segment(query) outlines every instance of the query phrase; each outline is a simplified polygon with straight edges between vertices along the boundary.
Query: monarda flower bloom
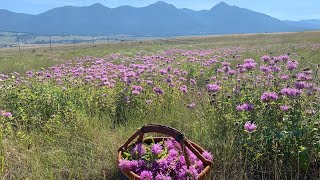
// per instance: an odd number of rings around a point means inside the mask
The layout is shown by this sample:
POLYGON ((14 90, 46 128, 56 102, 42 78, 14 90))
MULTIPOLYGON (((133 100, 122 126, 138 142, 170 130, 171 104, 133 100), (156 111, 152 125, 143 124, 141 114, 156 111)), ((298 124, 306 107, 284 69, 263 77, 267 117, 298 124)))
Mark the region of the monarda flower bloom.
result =
POLYGON ((133 90, 132 93, 132 95, 138 95, 142 92, 135 90, 133 90))
POLYGON ((136 169, 138 165, 138 162, 137 161, 121 160, 120 159, 119 165, 120 169, 124 171, 132 171, 136 169))
POLYGON ((265 63, 266 62, 271 60, 270 56, 266 55, 265 55, 261 57, 261 61, 262 59, 265 63))
POLYGON ((213 156, 210 152, 206 151, 205 150, 202 154, 202 156, 208 160, 212 161, 213 160, 213 156))
POLYGON ((184 82, 188 81, 187 80, 186 78, 181 77, 180 76, 179 81, 184 82))
POLYGON ((208 84, 207 86, 207 90, 210 92, 218 92, 220 90, 220 86, 219 86, 215 84, 208 84))
POLYGON ((160 72, 159 73, 162 75, 167 74, 167 70, 166 69, 162 69, 158 71, 160 72))
POLYGON ((197 85, 196 84, 196 80, 192 79, 190 79, 190 84, 193 86, 197 85))
POLYGON ((229 62, 222 62, 221 64, 223 65, 221 66, 228 67, 231 65, 229 62))
POLYGON ((163 149, 161 145, 159 144, 154 144, 153 146, 152 144, 151 151, 154 155, 157 155, 161 153, 163 149))
POLYGON ((168 175, 160 173, 156 175, 155 180, 172 180, 172 178, 168 175))
POLYGON ((152 172, 148 171, 142 171, 140 175, 140 179, 143 180, 153 180, 153 177, 152 172))
POLYGON ((241 105, 238 105, 236 108, 237 111, 252 111, 254 109, 254 105, 253 104, 245 103, 241 105))
POLYGON ((183 167, 179 170, 178 174, 177 179, 182 180, 186 179, 187 180, 187 179, 194 180, 198 179, 199 175, 197 170, 194 167, 190 166, 188 170, 187 166, 181 166, 183 167))
POLYGON ((153 85, 153 82, 151 80, 147 80, 146 82, 148 86, 149 84, 149 86, 153 85))
POLYGON ((255 131, 257 128, 257 127, 254 122, 250 121, 249 121, 245 123, 244 128, 247 132, 251 133, 255 131))
POLYGON ((141 92, 143 91, 143 88, 140 86, 133 85, 132 88, 132 90, 135 90, 141 92))
POLYGON ((256 63, 252 60, 251 59, 247 59, 247 63, 245 59, 245 64, 244 62, 243 67, 247 70, 251 70, 255 68, 257 63, 256 63))
POLYGON ((281 68, 277 66, 272 66, 272 68, 271 68, 273 72, 278 73, 281 71, 281 68))
POLYGON ((284 112, 286 112, 290 110, 291 108, 291 107, 287 105, 282 105, 284 106, 280 106, 280 109, 284 112))
POLYGON ((298 82, 297 82, 294 84, 295 88, 299 89, 303 89, 307 87, 308 86, 307 83, 306 83, 302 81, 298 82))
POLYGON ((196 107, 196 104, 193 102, 190 104, 186 106, 190 109, 192 109, 196 107))
POLYGON ((287 75, 281 75, 280 78, 282 80, 288 80, 289 78, 289 76, 287 75))
POLYGON ((260 70, 263 72, 268 73, 272 71, 272 69, 268 66, 262 65, 261 67, 260 65, 260 70))
POLYGON ((227 74, 232 76, 232 75, 236 74, 236 71, 234 70, 229 70, 227 73, 227 74))
POLYGON ((278 99, 278 94, 274 92, 264 92, 260 99, 263 101, 261 102, 267 102, 274 101, 278 99))
POLYGON ((136 156, 140 157, 144 155, 145 155, 146 151, 144 145, 140 143, 138 144, 132 149, 131 154, 132 156, 136 156))
POLYGON ((280 93, 281 95, 290 97, 294 97, 301 96, 299 95, 303 92, 302 91, 298 89, 289 88, 285 88, 281 90, 280 93))
POLYGON ((151 105, 152 104, 152 100, 147 100, 145 101, 147 105, 151 105))
POLYGON ((185 85, 184 85, 178 89, 184 94, 187 94, 188 92, 187 86, 185 85))
POLYGON ((310 75, 305 73, 298 73, 296 76, 297 80, 302 81, 308 81, 313 79, 314 78, 310 75))
POLYGON ((282 59, 280 60, 287 61, 291 58, 287 55, 283 55, 279 57, 282 59))
POLYGON ((153 90, 156 94, 161 95, 165 92, 160 88, 158 87, 154 87, 153 90))
POLYGON ((289 61, 288 60, 287 65, 288 70, 292 71, 293 70, 297 68, 298 64, 298 62, 294 61, 289 61))

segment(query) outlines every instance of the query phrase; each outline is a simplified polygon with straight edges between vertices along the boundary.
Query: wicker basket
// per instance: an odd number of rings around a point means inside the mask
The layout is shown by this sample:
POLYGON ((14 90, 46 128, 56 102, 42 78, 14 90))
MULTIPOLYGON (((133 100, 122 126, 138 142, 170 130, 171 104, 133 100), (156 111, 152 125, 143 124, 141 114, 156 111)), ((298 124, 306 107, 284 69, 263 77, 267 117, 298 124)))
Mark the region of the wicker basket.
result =
MULTIPOLYGON (((188 157, 188 153, 186 151, 186 147, 193 153, 202 161, 204 165, 204 169, 199 175, 199 180, 207 179, 209 175, 213 162, 206 159, 201 155, 205 150, 203 148, 184 137, 182 133, 175 129, 170 127, 159 125, 149 124, 151 125, 146 125, 142 127, 142 128, 138 130, 119 148, 118 153, 118 161, 122 160, 122 154, 128 147, 132 141, 138 137, 137 143, 139 143, 143 142, 148 144, 152 142, 152 141, 157 142, 164 141, 162 140, 168 139, 171 137, 175 139, 180 145, 182 147, 183 153, 185 157, 187 166, 189 167, 190 165, 190 161, 188 157), (145 139, 143 138, 145 133, 158 133, 163 134, 169 136, 169 137, 162 137, 149 138, 145 139)), ((131 171, 123 171, 123 173, 128 179, 133 180, 138 180, 140 179, 139 175, 136 174, 131 171)))

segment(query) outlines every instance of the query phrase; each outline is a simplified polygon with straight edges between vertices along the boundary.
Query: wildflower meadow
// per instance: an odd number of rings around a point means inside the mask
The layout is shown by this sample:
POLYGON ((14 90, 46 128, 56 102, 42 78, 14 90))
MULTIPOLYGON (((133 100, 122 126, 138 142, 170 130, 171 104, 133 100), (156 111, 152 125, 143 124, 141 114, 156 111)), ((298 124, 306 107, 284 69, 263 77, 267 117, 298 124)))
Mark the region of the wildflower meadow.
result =
POLYGON ((133 170, 143 179, 196 179, 203 167, 200 161, 193 157, 192 166, 188 168, 183 165, 183 160, 172 163, 174 159, 179 158, 179 148, 175 148, 175 140, 169 140, 151 145, 141 144, 136 146, 145 146, 143 151, 132 148, 124 156, 124 160, 119 164, 116 159, 117 149, 137 128, 149 123, 161 124, 177 128, 189 139, 197 143, 207 150, 203 155, 209 160, 214 160, 210 179, 320 179, 320 135, 319 131, 320 119, 320 44, 314 43, 298 44, 292 45, 281 45, 286 48, 275 48, 271 50, 261 46, 197 47, 185 48, 181 46, 160 49, 156 51, 137 51, 128 55, 124 52, 107 54, 101 57, 89 56, 80 56, 51 66, 20 72, 12 72, 0 75, 0 117, 1 123, 0 148, 0 173, 4 179, 124 179, 121 170, 133 170), (140 159, 143 154, 147 160, 153 159, 155 163, 147 165, 140 159), (309 61, 306 54, 314 54, 316 60, 309 61))

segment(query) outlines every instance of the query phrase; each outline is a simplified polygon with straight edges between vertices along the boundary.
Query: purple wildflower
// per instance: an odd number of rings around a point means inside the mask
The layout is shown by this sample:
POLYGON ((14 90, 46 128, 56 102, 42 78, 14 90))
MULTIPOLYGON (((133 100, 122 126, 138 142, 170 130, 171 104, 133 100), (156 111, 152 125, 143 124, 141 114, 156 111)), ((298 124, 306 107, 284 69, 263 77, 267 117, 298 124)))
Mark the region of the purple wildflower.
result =
POLYGON ((195 164, 195 168, 197 169, 198 173, 201 173, 203 171, 204 167, 203 162, 200 160, 198 160, 195 164))
POLYGON ((174 149, 175 145, 174 147, 174 144, 171 139, 169 139, 164 142, 164 143, 167 149, 169 150, 174 149))
POLYGON ((285 88, 281 90, 280 93, 282 95, 291 97, 295 97, 299 96, 302 92, 302 91, 298 89, 289 88, 285 88))
POLYGON ((229 67, 231 64, 228 62, 221 62, 221 64, 225 67, 229 67))
POLYGON ((11 112, 7 112, 4 114, 4 118, 5 117, 11 118, 12 117, 12 113, 11 112))
POLYGON ((197 85, 196 84, 196 80, 192 79, 190 79, 190 84, 193 86, 197 85))
POLYGON ((174 82, 173 81, 171 77, 167 77, 165 80, 165 82, 170 83, 174 82))
POLYGON ((298 62, 294 61, 289 61, 288 60, 287 65, 288 70, 292 71, 293 70, 297 68, 298 64, 298 62))
POLYGON ((135 90, 141 92, 143 91, 143 88, 140 86, 133 85, 132 88, 132 90, 135 90))
POLYGON ((261 96, 261 100, 264 102, 266 102, 273 101, 278 99, 278 94, 274 92, 267 92, 263 93, 263 95, 261 96))
POLYGON ((163 149, 161 145, 159 144, 154 144, 153 146, 152 144, 151 150, 154 155, 157 155, 161 153, 163 149))
POLYGON ((208 84, 207 87, 208 91, 211 92, 216 92, 220 90, 220 86, 219 86, 216 84, 208 84))
POLYGON ((291 58, 287 55, 284 55, 279 57, 284 61, 287 61, 291 58))
POLYGON ((197 170, 193 167, 191 166, 188 170, 187 166, 184 166, 179 170, 177 179, 185 180, 189 179, 194 180, 198 179, 198 177, 199 175, 197 170))
POLYGON ((138 144, 132 149, 131 154, 132 156, 136 156, 136 155, 140 157, 141 156, 145 155, 146 151, 144 145, 141 143, 138 144))
POLYGON ((187 86, 185 85, 184 85, 178 89, 184 94, 187 94, 188 92, 187 86))
POLYGON ((147 80, 147 82, 146 82, 149 86, 153 85, 153 82, 151 80, 147 80))
POLYGON ((266 61, 264 62, 271 60, 270 56, 266 55, 265 55, 261 57, 261 60, 266 61))
POLYGON ((267 73, 271 72, 271 71, 270 67, 263 65, 261 67, 260 65, 260 70, 263 72, 267 73))
POLYGON ((280 79, 283 80, 288 80, 289 78, 289 76, 287 75, 284 75, 280 76, 280 79))
POLYGON ((172 179, 169 175, 165 175, 165 174, 160 173, 156 175, 155 180, 172 180, 172 179))
POLYGON ((167 70, 166 69, 162 69, 158 71, 160 72, 159 73, 162 75, 167 74, 167 70))
POLYGON ((294 84, 295 88, 299 89, 303 89, 307 87, 307 84, 305 82, 301 81, 302 82, 297 82, 294 84))
POLYGON ((170 149, 168 152, 168 157, 174 159, 176 159, 178 157, 179 153, 176 149, 170 149))
POLYGON ((202 156, 208 160, 212 161, 213 160, 213 156, 210 152, 206 151, 205 150, 202 154, 202 156))
POLYGON ((254 123, 254 122, 249 121, 245 123, 244 127, 247 132, 251 133, 255 131, 257 127, 254 123))
POLYGON ((142 171, 140 175, 140 179, 143 180, 153 180, 153 177, 152 172, 148 171, 142 171))
POLYGON ((168 72, 172 71, 173 67, 172 69, 172 66, 168 66, 167 69, 168 72))
POLYGON ((152 100, 147 100, 145 101, 147 105, 151 105, 152 104, 152 100))
POLYGON ((192 109, 196 107, 196 106, 195 102, 193 102, 187 106, 188 108, 192 109))
POLYGON ((133 95, 139 95, 140 93, 140 91, 134 90, 132 92, 133 95))
POLYGON ((291 107, 287 105, 282 105, 284 106, 280 106, 280 109, 285 112, 289 111, 289 110, 291 107))
POLYGON ((120 169, 123 171, 132 171, 138 167, 138 161, 134 161, 133 159, 133 161, 125 160, 120 160, 119 165, 120 169))
POLYGON ((5 117, 10 118, 12 117, 12 113, 11 112, 7 112, 3 110, 1 110, 0 112, 0 116, 1 115, 5 117))
POLYGON ((256 62, 252 59, 248 59, 244 60, 245 64, 244 62, 243 67, 244 68, 248 70, 254 69, 255 68, 257 63, 254 63, 256 62))
POLYGON ((156 94, 161 95, 165 92, 160 88, 158 87, 154 87, 153 90, 156 94))
POLYGON ((245 103, 241 105, 238 105, 236 108, 237 111, 252 111, 254 109, 254 105, 253 104, 245 103))

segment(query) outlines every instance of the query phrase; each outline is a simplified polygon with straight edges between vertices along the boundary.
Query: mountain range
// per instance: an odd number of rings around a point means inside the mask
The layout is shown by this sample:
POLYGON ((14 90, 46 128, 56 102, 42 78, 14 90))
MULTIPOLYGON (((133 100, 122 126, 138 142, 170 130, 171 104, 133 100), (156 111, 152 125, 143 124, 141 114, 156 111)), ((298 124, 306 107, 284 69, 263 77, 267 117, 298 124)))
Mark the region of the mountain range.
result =
POLYGON ((35 15, 11 12, 7 10, 0 10, 0 31, 23 32, 46 35, 121 35, 148 36, 166 36, 189 35, 224 34, 253 33, 286 32, 320 29, 320 20, 298 21, 283 21, 264 14, 235 6, 231 6, 223 2, 219 3, 209 10, 196 11, 189 9, 178 9, 173 5, 160 1, 145 7, 140 7, 122 6, 115 8, 109 8, 97 3, 90 6, 81 7, 67 6, 52 9, 43 13, 35 15))

